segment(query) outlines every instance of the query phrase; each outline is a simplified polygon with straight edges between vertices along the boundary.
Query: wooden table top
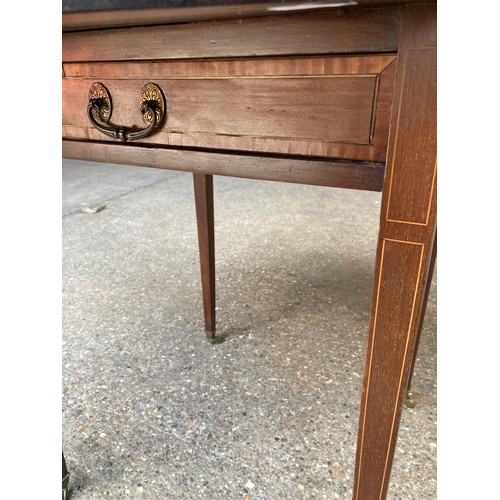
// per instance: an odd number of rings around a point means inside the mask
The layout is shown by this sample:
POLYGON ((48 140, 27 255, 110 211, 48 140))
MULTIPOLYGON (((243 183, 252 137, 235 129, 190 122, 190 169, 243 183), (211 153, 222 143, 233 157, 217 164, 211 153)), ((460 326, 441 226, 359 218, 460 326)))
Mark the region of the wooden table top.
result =
MULTIPOLYGON (((280 0, 275 2, 267 0, 143 0, 139 6, 136 0, 63 0, 62 7, 62 30, 66 31, 160 24, 241 17, 245 17, 318 10, 389 6, 395 6, 421 2, 414 0, 330 0, 280 0)), ((435 3, 436 0, 430 0, 424 3, 435 3)))

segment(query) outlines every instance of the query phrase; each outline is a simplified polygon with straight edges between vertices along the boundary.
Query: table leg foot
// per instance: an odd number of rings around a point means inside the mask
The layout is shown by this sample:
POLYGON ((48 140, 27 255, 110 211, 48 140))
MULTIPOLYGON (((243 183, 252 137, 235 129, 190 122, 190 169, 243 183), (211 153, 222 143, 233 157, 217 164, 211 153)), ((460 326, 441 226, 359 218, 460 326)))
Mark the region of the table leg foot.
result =
MULTIPOLYGON (((63 481, 62 490, 62 500, 67 500, 69 495, 68 490, 68 482, 64 483, 63 481)), ((68 475, 68 479, 69 481, 69 477, 68 475)))
POLYGON ((415 394, 410 391, 407 391, 405 399, 405 406, 409 408, 414 408, 416 405, 416 401, 415 394))
POLYGON ((69 474, 65 461, 64 455, 62 455, 62 500, 67 500, 69 496, 69 474))
POLYGON ((224 341, 222 337, 216 337, 216 332, 214 331, 206 331, 206 337, 209 343, 214 344, 218 344, 224 341))

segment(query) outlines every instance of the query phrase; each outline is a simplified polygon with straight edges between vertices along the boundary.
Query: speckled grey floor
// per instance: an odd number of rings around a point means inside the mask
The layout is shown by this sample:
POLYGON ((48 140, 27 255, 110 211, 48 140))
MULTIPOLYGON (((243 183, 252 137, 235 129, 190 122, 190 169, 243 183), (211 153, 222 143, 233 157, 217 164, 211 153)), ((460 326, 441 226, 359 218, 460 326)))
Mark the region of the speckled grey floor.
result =
MULTIPOLYGON (((63 446, 70 473, 70 489, 74 500, 101 499, 346 499, 351 498, 359 405, 366 344, 381 194, 287 184, 215 177, 218 332, 226 341, 212 346, 204 338, 192 181, 190 174, 70 161, 63 161, 63 446), (107 208, 95 214, 81 212, 80 205, 102 203, 107 208)), ((436 294, 433 282, 415 373, 414 389, 420 397, 417 407, 404 410, 390 485, 389 499, 420 500, 436 498, 436 294)))

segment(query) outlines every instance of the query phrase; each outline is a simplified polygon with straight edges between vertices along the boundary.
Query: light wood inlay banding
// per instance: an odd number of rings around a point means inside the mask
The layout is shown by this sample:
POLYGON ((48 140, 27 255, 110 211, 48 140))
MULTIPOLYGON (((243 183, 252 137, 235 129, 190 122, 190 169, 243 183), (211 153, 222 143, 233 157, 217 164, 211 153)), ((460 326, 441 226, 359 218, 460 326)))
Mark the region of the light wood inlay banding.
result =
POLYGON ((431 47, 409 49, 402 63, 402 71, 405 75, 404 84, 399 89, 399 103, 396 108, 397 116, 394 126, 394 139, 387 155, 390 160, 390 181, 386 217, 389 222, 423 225, 427 225, 429 221, 436 171, 437 137, 436 129, 437 115, 436 79, 430 77, 425 81, 425 89, 417 77, 421 74, 436 75, 436 47, 431 47), (394 198, 399 199, 405 197, 405 203, 393 203, 394 198), (411 188, 416 185, 420 186, 419 190, 411 188), (413 139, 418 133, 419 141, 413 139), (412 82, 420 82, 417 87, 412 82))
POLYGON ((109 90, 113 103, 113 122, 139 127, 143 120, 136 102, 136 93, 150 80, 161 88, 168 104, 166 119, 154 134, 140 140, 140 144, 157 144, 175 146, 342 158, 381 162, 385 158, 394 76, 394 55, 369 55, 371 56, 311 57, 191 61, 150 61, 68 64, 64 66, 67 77, 63 81, 63 94, 66 104, 63 108, 63 139, 106 140, 104 136, 89 123, 86 112, 88 88, 97 80, 109 90))
POLYGON ((385 467, 381 484, 374 482, 380 480, 375 476, 369 479, 373 481, 369 486, 364 482, 364 495, 368 489, 378 494, 375 498, 381 498, 387 476, 387 467, 398 404, 404 384, 402 384, 411 330, 415 317, 415 306, 421 271, 423 253, 425 245, 420 243, 388 239, 383 239, 381 261, 377 281, 377 292, 374 303, 373 332, 369 349, 370 355, 368 360, 366 388, 364 398, 363 412, 361 418, 360 447, 357 488, 355 499, 360 498, 360 483, 359 479, 365 468, 370 466, 371 462, 384 463, 385 467), (387 447, 381 447, 379 443, 369 442, 375 439, 379 440, 380 436, 369 435, 365 432, 367 419, 370 419, 370 426, 387 435, 387 447), (384 412, 380 412, 379 402, 382 398, 385 402, 384 412), (407 269, 405 276, 401 274, 400 269, 407 269), (390 288, 384 285, 391 282, 390 288), (371 411, 375 407, 379 411, 371 411))

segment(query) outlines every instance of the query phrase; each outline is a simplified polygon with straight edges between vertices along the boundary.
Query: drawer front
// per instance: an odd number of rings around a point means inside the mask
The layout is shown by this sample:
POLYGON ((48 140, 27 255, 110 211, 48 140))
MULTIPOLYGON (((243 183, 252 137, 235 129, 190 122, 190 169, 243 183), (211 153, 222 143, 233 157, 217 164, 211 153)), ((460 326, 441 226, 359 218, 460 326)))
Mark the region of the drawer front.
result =
POLYGON ((293 57, 206 60, 68 63, 63 65, 63 139, 111 140, 92 126, 87 117, 88 91, 93 82, 101 82, 110 92, 113 108, 109 125, 145 128, 138 102, 141 89, 147 82, 153 82, 161 88, 166 100, 167 114, 160 126, 149 136, 136 142, 168 146, 341 158, 360 160, 384 161, 394 80, 395 55, 370 55, 364 56, 293 57))

